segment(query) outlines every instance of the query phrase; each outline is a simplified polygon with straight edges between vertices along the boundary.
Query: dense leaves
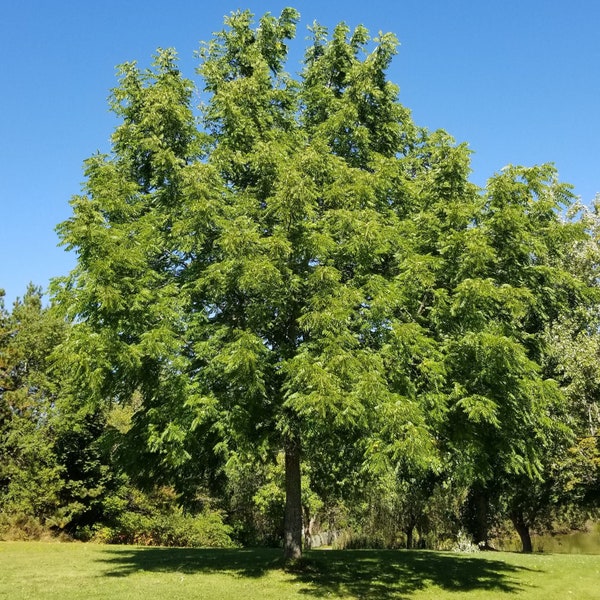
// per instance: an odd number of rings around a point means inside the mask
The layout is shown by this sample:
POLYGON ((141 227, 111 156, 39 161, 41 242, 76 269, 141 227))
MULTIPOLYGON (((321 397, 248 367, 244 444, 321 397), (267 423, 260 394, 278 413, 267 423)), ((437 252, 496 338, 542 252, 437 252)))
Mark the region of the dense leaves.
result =
MULTIPOLYGON (((525 522, 524 489, 538 483, 544 507, 588 497, 595 484, 583 475, 582 463, 597 464, 597 385, 579 372, 578 355, 585 351, 584 368, 592 373, 597 363, 597 218, 570 210, 572 194, 551 165, 504 168, 480 191, 470 182, 469 149, 442 131, 431 132, 415 125, 385 74, 398 45, 391 33, 371 39, 365 27, 313 25, 299 77, 286 73, 287 50, 295 35, 298 12, 285 8, 279 17, 267 14, 255 24, 250 12, 231 13, 221 31, 198 50, 200 89, 181 75, 174 50, 158 50, 150 69, 129 62, 121 66, 110 107, 121 120, 113 135, 111 153, 86 160, 84 193, 72 199, 73 216, 57 227, 64 245, 77 253, 77 268, 54 283, 53 300, 69 324, 58 350, 66 375, 61 389, 70 413, 91 417, 78 440, 64 436, 51 450, 83 482, 76 453, 83 452, 96 481, 102 481, 94 439, 140 486, 173 485, 179 502, 192 506, 204 493, 219 499, 244 539, 265 540, 281 531, 287 558, 300 556, 302 528, 328 515, 354 513, 375 524, 393 518, 392 539, 402 530, 412 544, 414 530, 460 520, 459 509, 465 501, 478 542, 485 542, 494 507, 520 526, 525 522), (566 470, 570 495, 554 493, 566 470), (286 512, 283 527, 274 524, 275 509, 286 512), (197 92, 202 99, 199 113, 193 103, 197 92)), ((2 409, 2 419, 12 418, 15 409, 2 409)))

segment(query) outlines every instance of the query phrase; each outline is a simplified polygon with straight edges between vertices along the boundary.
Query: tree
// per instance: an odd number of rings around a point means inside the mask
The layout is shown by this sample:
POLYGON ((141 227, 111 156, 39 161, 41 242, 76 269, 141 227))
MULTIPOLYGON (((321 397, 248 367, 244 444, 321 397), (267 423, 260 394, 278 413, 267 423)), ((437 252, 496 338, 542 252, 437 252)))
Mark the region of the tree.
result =
POLYGON ((62 467, 56 456, 52 427, 52 409, 57 398, 58 382, 53 372, 50 354, 65 335, 65 323, 42 305, 42 293, 40 288, 30 285, 22 299, 17 299, 9 314, 0 304, 0 512, 6 518, 23 516, 27 519, 35 519, 42 524, 53 515, 60 504, 60 493, 63 487, 62 467))
POLYGON ((254 29, 250 12, 236 12, 226 19, 227 28, 199 51, 206 101, 198 126, 191 107, 193 84, 180 76, 173 50, 159 50, 151 69, 141 71, 133 62, 122 66, 111 106, 123 122, 114 132, 112 153, 87 160, 85 194, 72 199, 73 216, 57 228, 64 244, 78 253, 78 265, 69 276, 55 283, 54 297, 76 324, 64 349, 97 398, 124 404, 136 395, 143 401, 130 430, 145 441, 146 465, 155 464, 157 475, 192 459, 202 462, 210 445, 223 461, 237 451, 274 457, 284 451, 286 501, 283 550, 288 560, 301 556, 302 525, 300 465, 322 438, 354 434, 363 460, 381 460, 380 447, 390 459, 427 466, 436 456, 435 439, 428 427, 428 409, 438 402, 441 358, 423 320, 432 300, 435 262, 419 239, 419 224, 411 218, 425 210, 423 192, 430 178, 451 171, 457 156, 461 158, 449 191, 465 188, 466 148, 455 150, 447 135, 431 135, 415 126, 384 75, 397 45, 390 33, 371 42, 366 29, 337 25, 330 39, 324 27, 314 25, 301 79, 295 80, 283 71, 288 42, 294 35, 298 12, 286 8, 278 18, 266 14, 254 29))
MULTIPOLYGON (((142 70, 134 63, 123 64, 110 106, 121 120, 113 135, 111 153, 86 160, 84 194, 72 199, 73 216, 57 227, 63 243, 79 255, 72 274, 54 283, 54 298, 74 325, 61 351, 72 366, 71 387, 107 410, 133 403, 131 421, 117 440, 147 480, 175 483, 183 493, 200 484, 220 486, 233 465, 283 461, 285 476, 284 556, 290 560, 302 555, 302 461, 309 464, 312 484, 327 501, 342 498, 356 474, 403 474, 401 483, 438 479, 445 458, 474 490, 484 513, 495 477, 542 478, 545 448, 552 447, 565 397, 543 366, 547 326, 586 297, 588 285, 567 267, 569 247, 586 237, 581 227, 560 220, 560 210, 571 201, 568 186, 558 183, 553 167, 509 168, 492 178, 483 194, 469 180, 469 150, 442 131, 430 133, 414 124, 385 73, 397 48, 391 33, 372 40, 363 26, 352 31, 342 22, 330 33, 315 22, 299 79, 284 72, 288 46, 300 15, 288 7, 277 17, 266 14, 255 27, 250 12, 235 12, 225 20, 226 27, 199 51, 203 104, 197 118, 192 107, 195 85, 180 75, 174 50, 159 50, 150 68, 142 70)), ((479 517, 482 541, 486 536, 485 515, 479 517)))
POLYGON ((94 524, 106 516, 105 501, 118 483, 118 472, 109 462, 99 443, 106 421, 105 416, 89 410, 88 406, 71 401, 71 392, 66 384, 70 365, 54 352, 65 339, 69 326, 51 307, 43 306, 41 289, 30 284, 23 297, 15 302, 10 313, 0 307, 0 514, 3 525, 21 534, 35 535, 50 530, 74 534, 83 526, 94 524))
POLYGON ((586 239, 583 224, 561 218, 561 212, 572 203, 572 195, 568 186, 557 181, 555 169, 549 164, 531 168, 508 167, 489 181, 476 225, 468 235, 478 240, 461 257, 470 269, 451 293, 444 323, 450 326, 446 352, 449 380, 454 382, 449 419, 451 444, 472 467, 471 507, 474 516, 473 531, 477 542, 487 543, 488 511, 492 499, 498 507, 500 497, 508 498, 509 513, 522 537, 524 550, 530 550, 529 528, 540 509, 539 502, 549 502, 544 483, 539 488, 535 503, 526 508, 523 499, 534 499, 533 487, 552 477, 548 467, 566 448, 572 435, 566 400, 556 381, 556 371, 544 369, 548 352, 546 330, 561 317, 591 303, 593 291, 583 278, 573 270, 570 257, 574 247, 586 239))
POLYGON ((567 401, 569 423, 575 435, 567 452, 563 453, 557 462, 560 467, 556 477, 556 484, 562 492, 560 496, 563 503, 570 503, 582 509, 598 508, 600 456, 600 405, 599 401, 600 381, 598 362, 600 355, 600 316, 598 309, 600 250, 599 241, 600 237, 599 196, 589 208, 576 203, 572 210, 573 215, 580 213, 580 223, 585 228, 587 235, 574 244, 568 256, 570 268, 588 289, 588 300, 549 324, 544 339, 547 349, 544 359, 544 368, 552 373, 561 386, 567 401))

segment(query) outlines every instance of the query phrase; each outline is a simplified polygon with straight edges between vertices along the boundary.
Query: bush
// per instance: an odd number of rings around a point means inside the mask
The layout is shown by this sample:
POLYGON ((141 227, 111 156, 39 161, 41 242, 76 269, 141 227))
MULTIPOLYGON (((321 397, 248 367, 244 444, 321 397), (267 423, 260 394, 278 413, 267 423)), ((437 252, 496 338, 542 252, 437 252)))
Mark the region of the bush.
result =
POLYGON ((474 553, 480 550, 479 546, 473 543, 473 538, 462 529, 458 532, 456 541, 452 549, 453 552, 462 553, 474 553))
POLYGON ((230 536, 232 528, 224 524, 220 514, 214 511, 206 510, 202 513, 195 515, 188 515, 179 510, 174 510, 172 513, 149 515, 132 512, 127 512, 121 515, 115 525, 109 527, 105 526, 98 528, 93 540, 101 543, 118 544, 133 544, 151 546, 189 547, 235 547, 230 536))
POLYGON ((37 540, 49 534, 48 531, 45 529, 37 518, 23 513, 9 515, 5 513, 0 513, 0 539, 6 541, 14 541, 37 540))
POLYGON ((78 539, 89 540, 100 543, 113 544, 132 544, 150 546, 191 547, 234 547, 231 537, 232 528, 224 523, 220 513, 210 508, 205 499, 204 508, 201 512, 188 512, 179 503, 178 496, 172 487, 160 487, 148 492, 130 486, 122 488, 120 494, 111 496, 107 507, 111 519, 78 530, 77 535, 78 539))
POLYGON ((333 541, 332 548, 337 549, 384 549, 389 548, 389 544, 386 543, 382 535, 371 535, 363 533, 358 533, 348 530, 343 532, 333 541))

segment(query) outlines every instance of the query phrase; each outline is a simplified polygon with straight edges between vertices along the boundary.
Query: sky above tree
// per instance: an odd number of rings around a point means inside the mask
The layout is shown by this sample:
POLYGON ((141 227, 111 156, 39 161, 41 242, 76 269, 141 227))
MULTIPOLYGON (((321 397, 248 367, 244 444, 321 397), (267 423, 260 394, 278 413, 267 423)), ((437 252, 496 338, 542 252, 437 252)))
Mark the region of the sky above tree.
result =
POLYGON ((107 97, 116 84, 115 66, 131 59, 146 67, 157 47, 176 47, 184 75, 200 82, 193 72, 198 64, 193 52, 222 25, 225 13, 247 8, 259 16, 268 11, 278 15, 283 7, 291 4, 301 12, 297 38, 291 45, 288 71, 299 72, 306 28, 315 20, 331 28, 342 19, 351 27, 364 23, 374 37, 378 31, 393 31, 402 43, 389 71, 389 79, 400 86, 400 101, 411 109, 415 122, 432 130, 441 127, 473 150, 472 181, 480 185, 509 163, 528 165, 554 161, 562 180, 573 184, 575 193, 588 204, 600 190, 599 160, 600 118, 596 105, 600 92, 600 45, 596 42, 600 5, 589 0, 512 0, 490 3, 471 0, 421 2, 417 0, 356 2, 288 1, 206 2, 175 0, 167 4, 153 0, 122 2, 114 0, 95 2, 25 0, 5 6, 0 23, 0 50, 4 59, 0 121, 0 288, 5 288, 7 305, 24 293, 29 280, 46 288, 49 278, 67 273, 75 263, 74 256, 57 247, 56 224, 70 216, 69 198, 81 190, 83 160, 97 151, 108 152, 116 118, 108 112, 107 97))

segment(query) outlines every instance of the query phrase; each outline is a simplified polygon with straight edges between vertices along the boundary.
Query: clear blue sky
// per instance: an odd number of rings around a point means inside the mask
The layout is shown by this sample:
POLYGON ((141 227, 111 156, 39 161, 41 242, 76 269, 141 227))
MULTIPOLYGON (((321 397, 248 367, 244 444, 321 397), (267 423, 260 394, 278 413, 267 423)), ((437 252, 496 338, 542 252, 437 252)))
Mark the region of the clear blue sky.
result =
MULTIPOLYGON (((222 16, 239 8, 248 8, 258 15, 268 11, 278 14, 285 5, 295 6, 302 14, 293 56, 300 57, 308 25, 316 19, 329 27, 344 19, 351 27, 362 23, 374 34, 381 30, 394 32, 402 43, 388 76, 401 87, 401 101, 412 110, 415 122, 431 129, 442 128, 473 149, 473 182, 483 185, 488 177, 508 163, 530 165, 550 161, 556 163, 561 179, 574 184, 576 193, 588 204, 600 190, 600 40, 600 3, 595 0, 487 0, 379 0, 334 2, 306 0, 226 2, 194 0, 103 0, 95 3, 82 0, 22 0, 4 3, 0 18, 1 93, 0 98, 0 287, 6 289, 6 306, 23 294, 29 281, 46 288, 50 278, 68 273, 76 258, 58 247, 54 226, 70 216, 69 198, 81 190, 83 160, 98 150, 109 151, 109 137, 116 123, 107 109, 106 99, 115 82, 115 65, 133 59, 146 66, 156 47, 176 47, 184 73, 194 79, 194 50, 222 26, 222 16)), ((298 70, 297 61, 288 70, 298 70)))

